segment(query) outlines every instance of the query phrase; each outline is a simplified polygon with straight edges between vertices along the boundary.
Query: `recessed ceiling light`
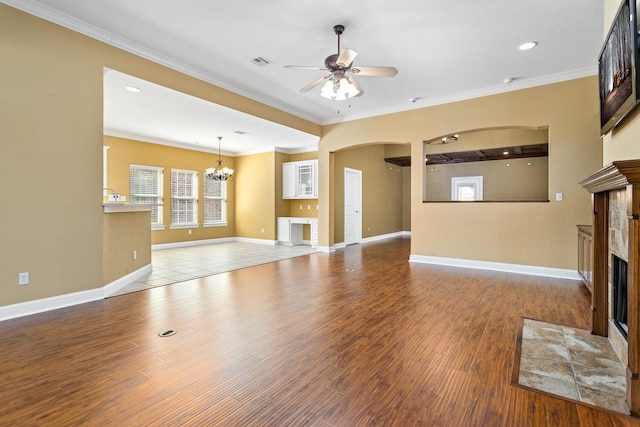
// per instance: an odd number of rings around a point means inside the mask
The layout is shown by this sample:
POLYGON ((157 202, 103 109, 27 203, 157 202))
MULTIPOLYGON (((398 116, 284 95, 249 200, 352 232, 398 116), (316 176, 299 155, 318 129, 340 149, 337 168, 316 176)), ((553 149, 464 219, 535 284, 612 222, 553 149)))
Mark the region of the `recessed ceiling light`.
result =
POLYGON ((504 150, 502 154, 504 155, 508 155, 509 153, 509 151, 505 150, 505 152, 504 150))
POLYGON ((142 90, 138 88, 133 86, 127 86, 124 88, 128 91, 135 93, 140 93, 141 91, 142 90))
POLYGON ((519 50, 528 50, 534 48, 538 43, 534 41, 530 41, 532 42, 526 42, 519 46, 519 50))
POLYGON ((504 84, 508 84, 512 82, 513 80, 513 78, 509 77, 505 78, 504 77, 503 82, 504 84))

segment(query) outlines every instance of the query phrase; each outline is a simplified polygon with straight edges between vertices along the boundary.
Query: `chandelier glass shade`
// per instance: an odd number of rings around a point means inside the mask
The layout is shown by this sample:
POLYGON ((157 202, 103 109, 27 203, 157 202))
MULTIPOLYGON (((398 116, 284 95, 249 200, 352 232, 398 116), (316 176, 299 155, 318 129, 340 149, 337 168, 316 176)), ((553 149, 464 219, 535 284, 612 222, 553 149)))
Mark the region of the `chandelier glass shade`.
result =
POLYGON ((333 76, 323 85, 321 92, 322 97, 332 100, 344 100, 361 95, 363 92, 356 87, 348 78, 343 77, 338 79, 333 76))
POLYGON ((226 167, 223 167, 220 152, 220 146, 222 137, 218 137, 219 142, 218 157, 216 161, 217 164, 215 168, 209 168, 205 169, 205 179, 213 181, 222 181, 233 180, 234 170, 226 167))

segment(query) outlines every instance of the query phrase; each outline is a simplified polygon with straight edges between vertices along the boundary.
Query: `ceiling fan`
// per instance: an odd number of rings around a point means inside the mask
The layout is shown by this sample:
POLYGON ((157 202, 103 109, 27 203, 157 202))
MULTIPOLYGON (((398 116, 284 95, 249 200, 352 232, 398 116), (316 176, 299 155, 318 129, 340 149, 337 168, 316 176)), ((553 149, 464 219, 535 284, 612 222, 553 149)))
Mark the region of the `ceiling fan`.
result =
POLYGON ((329 71, 330 74, 323 76, 304 87, 299 91, 306 92, 325 82, 320 95, 328 99, 341 100, 361 96, 364 92, 354 77, 355 75, 362 76, 392 77, 397 74, 397 69, 393 67, 373 67, 369 66, 353 67, 353 62, 357 55, 356 51, 347 48, 341 49, 340 38, 345 28, 343 25, 335 25, 333 29, 338 38, 338 53, 328 56, 325 60, 325 67, 303 66, 288 65, 284 68, 311 69, 325 71, 329 71))

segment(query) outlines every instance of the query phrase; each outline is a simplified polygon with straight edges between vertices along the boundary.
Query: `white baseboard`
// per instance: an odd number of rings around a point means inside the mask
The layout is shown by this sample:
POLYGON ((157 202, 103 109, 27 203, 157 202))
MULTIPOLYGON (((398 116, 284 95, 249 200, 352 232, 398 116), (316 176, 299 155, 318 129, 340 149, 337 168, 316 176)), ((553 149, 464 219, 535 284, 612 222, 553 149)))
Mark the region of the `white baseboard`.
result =
POLYGON ((249 238, 237 237, 226 237, 228 238, 207 239, 161 244, 152 245, 152 251, 159 250, 180 248, 223 243, 234 242, 239 242, 269 245, 276 245, 277 241, 273 240, 249 238))
POLYGON ((139 278, 152 271, 152 265, 149 264, 109 284, 99 288, 45 298, 8 305, 0 307, 0 321, 31 315, 94 301, 101 300, 127 285, 134 282, 139 278))
POLYGON ((226 238, 208 239, 200 240, 186 241, 180 242, 160 244, 152 245, 151 247, 152 251, 158 250, 180 248, 194 246, 207 245, 221 243, 229 242, 233 242, 237 241, 237 237, 230 237, 226 238))
MULTIPOLYGON (((362 239, 358 244, 368 243, 387 239, 400 237, 405 238, 411 238, 411 231, 402 231, 375 236, 362 239)), ((325 247, 318 247, 319 250, 325 252, 329 252, 344 248, 347 246, 344 242, 334 244, 331 248, 325 247)))
POLYGON ((83 291, 23 302, 15 304, 0 307, 0 321, 11 319, 76 305, 103 299, 103 291, 101 287, 96 289, 83 291))
POLYGON ((238 242, 257 244, 271 245, 275 245, 279 243, 275 240, 259 239, 251 238, 246 238, 238 237, 234 239, 238 242))
POLYGON ((583 280, 576 270, 570 270, 544 267, 521 265, 504 263, 490 262, 461 259, 439 257, 416 255, 411 254, 409 260, 411 262, 442 265, 458 267, 500 271, 505 272, 565 279, 578 280, 583 280))
POLYGON ((115 293, 126 286, 135 282, 140 278, 152 272, 152 264, 150 263, 137 270, 122 277, 104 286, 103 287, 103 297, 107 297, 115 293))
POLYGON ((366 243, 393 238, 411 236, 411 232, 402 231, 380 235, 364 238, 358 243, 366 243))

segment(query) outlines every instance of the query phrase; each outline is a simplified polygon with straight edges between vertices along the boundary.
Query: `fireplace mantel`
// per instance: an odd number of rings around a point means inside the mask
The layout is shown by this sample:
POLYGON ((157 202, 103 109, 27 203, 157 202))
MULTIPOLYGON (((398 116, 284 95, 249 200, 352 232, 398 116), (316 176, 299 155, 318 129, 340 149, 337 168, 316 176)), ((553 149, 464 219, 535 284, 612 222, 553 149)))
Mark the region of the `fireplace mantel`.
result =
POLYGON ((623 188, 631 184, 640 184, 640 160, 626 160, 624 161, 616 161, 601 169, 579 183, 590 193, 595 193, 613 190, 623 188))
POLYGON ((609 244, 610 222, 610 199, 622 191, 626 194, 625 200, 628 229, 627 242, 627 294, 628 330, 627 343, 628 351, 627 360, 622 360, 627 366, 627 401, 632 415, 640 417, 640 239, 640 160, 624 160, 613 162, 580 182, 583 187, 592 194, 593 222, 592 272, 593 276, 592 309, 592 334, 609 337, 609 265, 610 249, 609 244))

